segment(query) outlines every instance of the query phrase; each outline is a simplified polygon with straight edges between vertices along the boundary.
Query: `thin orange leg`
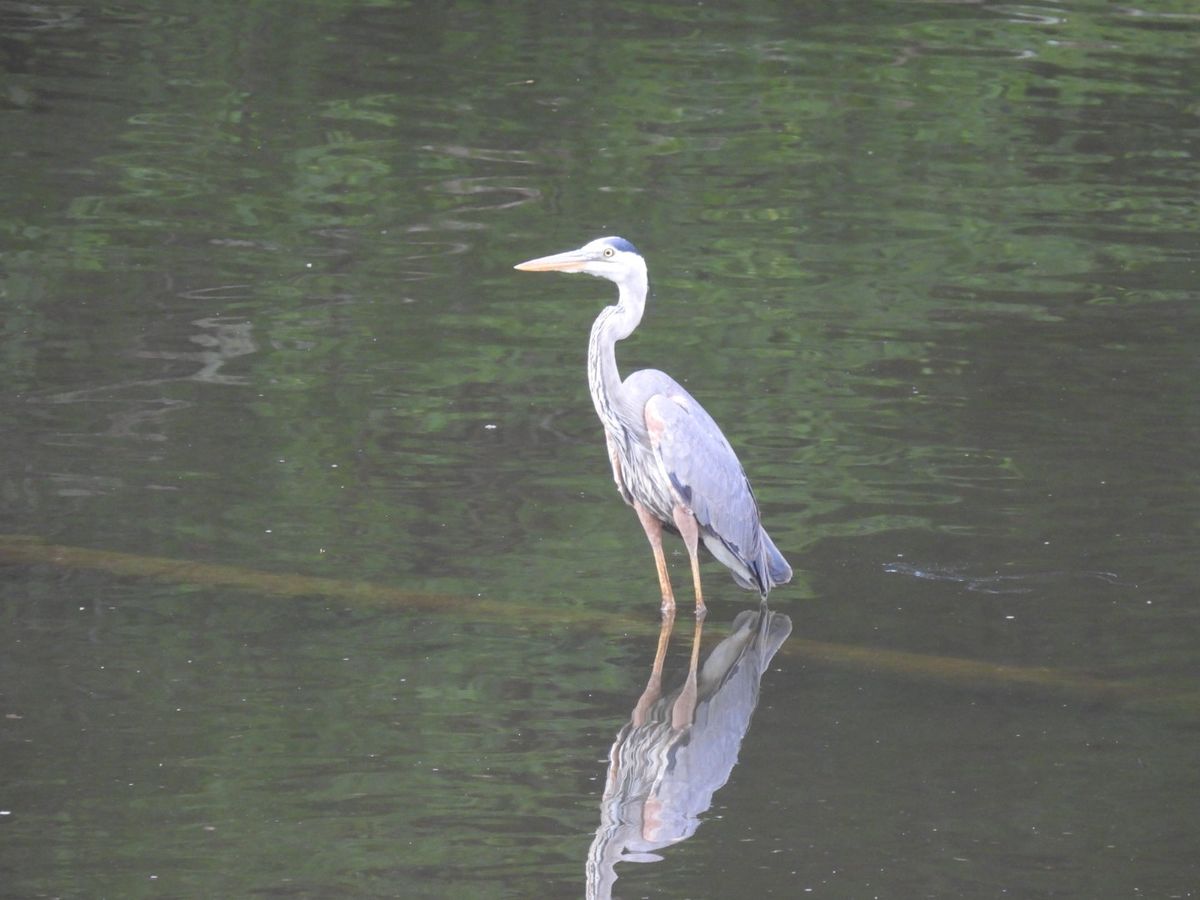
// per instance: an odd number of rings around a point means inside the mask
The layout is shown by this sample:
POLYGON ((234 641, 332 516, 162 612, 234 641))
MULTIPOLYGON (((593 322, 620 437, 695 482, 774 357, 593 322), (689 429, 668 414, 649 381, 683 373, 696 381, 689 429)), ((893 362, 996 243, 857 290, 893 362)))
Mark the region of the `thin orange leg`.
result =
POLYGON ((696 603, 696 615, 698 619, 703 619, 706 614, 706 606, 703 598, 698 554, 699 532, 699 527, 694 515, 689 510, 676 506, 673 511, 673 519, 685 543, 690 560, 696 603))
POLYGON ((662 546, 662 524, 658 518, 639 502, 635 502, 634 506, 653 551, 662 597, 662 611, 664 615, 669 612, 674 613, 675 603, 662 546))

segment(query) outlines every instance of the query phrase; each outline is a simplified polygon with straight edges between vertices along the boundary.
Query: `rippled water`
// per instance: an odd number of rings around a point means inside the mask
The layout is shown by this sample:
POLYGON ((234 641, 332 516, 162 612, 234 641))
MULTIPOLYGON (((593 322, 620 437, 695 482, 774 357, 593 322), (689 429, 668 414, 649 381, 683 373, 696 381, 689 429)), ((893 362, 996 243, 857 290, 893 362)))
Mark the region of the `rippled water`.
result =
MULTIPOLYGON (((176 4, 43 5, 0 1, 1 300, 0 485, 0 896, 564 896, 1195 897, 1197 670, 1197 242, 1200 18, 1191 4, 853 2, 832 4, 440 5, 330 3, 297 15, 267 5, 208 10, 176 4), (612 293, 607 282, 513 273, 512 263, 614 232, 634 241, 649 260, 653 298, 641 330, 619 349, 622 368, 661 367, 686 385, 724 427, 750 473, 771 532, 798 572, 770 601, 792 634, 758 658, 733 653, 755 603, 711 563, 696 706, 677 702, 691 647, 691 622, 676 622, 660 694, 647 690, 659 632, 654 569, 635 519, 614 494, 582 372, 587 326, 612 293)), ((671 563, 681 590, 688 570, 677 545, 671 563)))

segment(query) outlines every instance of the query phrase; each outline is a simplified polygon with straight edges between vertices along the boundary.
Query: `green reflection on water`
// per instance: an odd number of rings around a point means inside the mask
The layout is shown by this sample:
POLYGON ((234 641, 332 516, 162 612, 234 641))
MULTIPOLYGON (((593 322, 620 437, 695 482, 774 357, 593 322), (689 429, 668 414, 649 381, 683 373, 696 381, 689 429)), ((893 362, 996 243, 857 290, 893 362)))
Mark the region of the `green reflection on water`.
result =
MULTIPOLYGON (((1160 0, 1137 7, 913 3, 564 6, 323 3, 295 16, 267 6, 210 9, 164 1, 96 11, 11 5, 0 8, 9 53, 0 103, 3 180, 0 347, 3 532, 40 534, 56 543, 330 578, 545 607, 549 619, 587 609, 653 622, 654 578, 637 526, 613 495, 581 368, 587 325, 608 297, 602 284, 534 284, 510 277, 512 262, 617 231, 648 253, 654 296, 641 332, 620 349, 622 367, 661 366, 689 387, 730 434, 755 483, 773 534, 809 577, 781 597, 804 639, 1173 681, 1194 673, 1195 356, 1196 22, 1191 3, 1160 0), (882 571, 899 559, 917 569, 1027 578, 1029 593, 994 595, 882 571)), ((179 894, 260 890, 462 896, 576 893, 594 809, 596 761, 636 689, 626 666, 646 648, 612 638, 348 612, 315 600, 271 611, 228 597, 23 569, 6 588, 6 763, 17 785, 15 891, 138 896, 160 860, 179 894), (430 669, 409 696, 398 685, 428 658, 430 669)), ((746 751, 775 765, 738 770, 745 790, 725 792, 727 826, 644 877, 664 894, 793 890, 793 870, 817 884, 829 860, 850 860, 848 896, 887 886, 908 896, 1002 885, 1026 897, 1097 888, 1169 894, 1194 883, 1194 824, 1169 803, 1195 785, 1171 725, 995 700, 993 719, 912 687, 846 680, 793 666, 763 693, 795 714, 760 717, 746 751), (996 859, 947 872, 944 853, 894 836, 913 833, 901 806, 954 825, 951 850, 999 845, 996 859), (1056 784, 1049 759, 1073 773, 1060 794, 1029 793, 1021 807, 971 802, 1030 770, 1056 784), (949 792, 904 793, 905 751, 938 763, 949 792), (930 743, 885 747, 849 779, 837 764, 899 732, 930 743), (998 737, 1033 719, 1047 738, 1036 753, 998 737), (769 822, 778 845, 739 841, 746 821, 769 822), (842 813, 823 819, 795 798, 820 794, 842 813), (1030 821, 1071 845, 1030 843, 1030 821), (1140 772, 1124 806, 1106 799, 1140 772)), ((745 600, 724 583, 715 602, 729 612, 745 600)))

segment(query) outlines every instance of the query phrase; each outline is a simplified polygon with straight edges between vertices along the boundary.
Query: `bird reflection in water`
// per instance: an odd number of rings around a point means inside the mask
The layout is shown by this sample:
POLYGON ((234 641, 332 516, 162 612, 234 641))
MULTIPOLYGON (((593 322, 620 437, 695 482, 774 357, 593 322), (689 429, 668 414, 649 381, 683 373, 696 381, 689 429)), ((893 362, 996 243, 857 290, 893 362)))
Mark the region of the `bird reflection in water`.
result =
POLYGON ((764 602, 757 610, 745 610, 734 619, 730 634, 710 651, 702 666, 698 665, 702 622, 695 623, 688 674, 681 685, 669 694, 662 693, 662 670, 674 617, 664 617, 649 681, 611 749, 599 824, 586 863, 587 898, 611 898, 618 862, 652 862, 662 859, 654 852, 689 838, 699 826, 699 817, 710 807, 714 793, 728 781, 757 702, 762 674, 793 628, 789 617, 769 610, 764 602))

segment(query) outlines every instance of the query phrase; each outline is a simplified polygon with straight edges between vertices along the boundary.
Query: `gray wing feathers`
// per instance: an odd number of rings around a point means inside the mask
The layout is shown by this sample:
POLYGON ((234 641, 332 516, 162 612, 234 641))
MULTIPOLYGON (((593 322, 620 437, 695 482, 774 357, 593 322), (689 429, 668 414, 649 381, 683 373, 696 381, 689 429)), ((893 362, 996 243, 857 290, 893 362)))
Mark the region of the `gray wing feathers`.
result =
POLYGON ((741 464, 718 426, 701 406, 680 388, 678 393, 653 395, 646 402, 646 415, 651 441, 666 475, 684 503, 689 506, 701 527, 715 534, 739 558, 754 569, 762 561, 765 535, 761 527, 757 505, 741 464))

